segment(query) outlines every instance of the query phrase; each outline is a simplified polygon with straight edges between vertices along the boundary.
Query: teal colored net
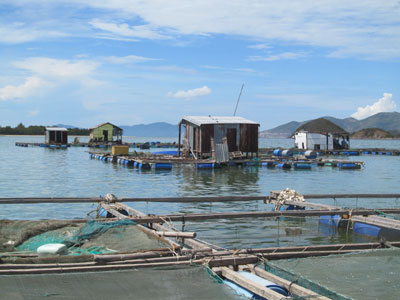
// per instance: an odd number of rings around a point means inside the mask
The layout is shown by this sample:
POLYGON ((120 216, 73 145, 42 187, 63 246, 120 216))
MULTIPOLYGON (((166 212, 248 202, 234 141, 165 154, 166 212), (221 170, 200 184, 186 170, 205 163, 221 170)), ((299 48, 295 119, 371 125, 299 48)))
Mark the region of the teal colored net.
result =
POLYGON ((82 244, 86 240, 90 239, 105 232, 111 228, 116 227, 122 226, 137 225, 134 221, 127 219, 122 219, 124 220, 119 220, 111 222, 99 222, 95 220, 91 220, 86 223, 76 234, 69 239, 64 240, 63 244, 65 244, 69 247, 82 244))
POLYGON ((109 222, 100 222, 93 220, 86 222, 84 226, 80 228, 74 227, 66 227, 59 229, 45 232, 31 237, 15 248, 19 251, 25 251, 36 252, 37 248, 43 245, 51 243, 60 243, 65 244, 68 248, 68 255, 99 254, 115 252, 102 245, 91 245, 87 247, 82 247, 84 243, 101 235, 113 228, 125 226, 137 225, 134 221, 125 219, 109 222))

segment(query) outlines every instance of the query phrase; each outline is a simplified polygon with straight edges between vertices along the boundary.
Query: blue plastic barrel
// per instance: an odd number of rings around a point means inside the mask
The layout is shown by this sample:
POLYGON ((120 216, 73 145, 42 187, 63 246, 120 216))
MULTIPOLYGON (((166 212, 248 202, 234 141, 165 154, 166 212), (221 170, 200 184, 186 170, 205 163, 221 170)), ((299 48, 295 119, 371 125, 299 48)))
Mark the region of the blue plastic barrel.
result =
POLYGON ((338 215, 332 215, 334 216, 329 215, 327 216, 320 216, 319 223, 324 225, 338 227, 339 223, 341 219, 342 218, 338 215))
POLYGON ((293 152, 290 150, 283 150, 281 154, 283 157, 289 157, 293 156, 293 152))
POLYGON ((170 163, 155 163, 154 166, 155 169, 172 169, 172 164, 170 163))
POLYGON ((359 169, 362 167, 358 164, 350 162, 349 163, 345 163, 339 162, 341 163, 337 163, 337 167, 341 169, 359 169))
POLYGON ((282 156, 282 150, 280 149, 276 149, 274 150, 273 151, 273 155, 278 156, 282 156))
POLYGON ((307 150, 304 154, 307 159, 315 159, 317 157, 317 153, 316 152, 311 150, 307 150))
POLYGON ((287 163, 278 163, 277 166, 279 168, 285 169, 289 169, 291 168, 291 164, 287 163))
POLYGON ((359 156, 360 153, 357 151, 348 151, 348 155, 351 156, 359 156))
POLYGON ((294 163, 294 165, 295 169, 311 169, 311 164, 309 163, 305 163, 298 162, 294 163))
POLYGON ((215 165, 213 164, 215 163, 197 163, 196 166, 198 169, 213 169, 215 165))
MULTIPOLYGON (((256 283, 266 287, 280 294, 284 297, 286 297, 290 295, 289 291, 285 288, 282 286, 251 273, 243 271, 239 271, 238 274, 256 283)), ((252 299, 267 300, 267 299, 256 294, 229 280, 224 280, 224 283, 233 288, 238 295, 244 296, 249 298, 252 299)))
POLYGON ((381 228, 376 226, 371 225, 358 222, 355 222, 353 226, 353 232, 363 235, 371 236, 374 237, 378 237, 381 230, 381 228))

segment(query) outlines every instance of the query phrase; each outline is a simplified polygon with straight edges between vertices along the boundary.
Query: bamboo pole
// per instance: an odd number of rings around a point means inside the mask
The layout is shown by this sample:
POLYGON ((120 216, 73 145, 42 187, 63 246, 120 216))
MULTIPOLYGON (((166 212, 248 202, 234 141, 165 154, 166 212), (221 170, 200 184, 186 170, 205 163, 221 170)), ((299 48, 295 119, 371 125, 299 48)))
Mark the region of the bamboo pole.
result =
POLYGON ((400 209, 393 208, 395 209, 354 209, 326 210, 301 210, 279 211, 266 211, 244 212, 217 213, 205 214, 179 214, 155 216, 135 217, 129 218, 140 224, 147 223, 157 223, 163 223, 167 220, 173 222, 200 221, 207 220, 224 219, 247 218, 277 217, 305 217, 328 216, 337 215, 341 216, 346 215, 375 215, 380 213, 393 214, 400 214, 400 209))
MULTIPOLYGON (((247 201, 267 201, 271 198, 267 196, 256 196, 228 196, 206 197, 163 197, 157 198, 153 197, 131 198, 119 198, 117 202, 164 202, 168 203, 172 202, 181 203, 201 203, 247 201)), ((50 197, 18 198, 12 197, 14 198, 0 198, 0 204, 28 204, 51 203, 98 203, 105 200, 101 198, 93 198, 89 197, 85 198, 70 198, 66 197, 62 198, 50 197)), ((385 194, 381 193, 379 194, 305 194, 303 195, 305 199, 326 199, 349 198, 369 199, 382 198, 400 198, 400 194, 385 194)))

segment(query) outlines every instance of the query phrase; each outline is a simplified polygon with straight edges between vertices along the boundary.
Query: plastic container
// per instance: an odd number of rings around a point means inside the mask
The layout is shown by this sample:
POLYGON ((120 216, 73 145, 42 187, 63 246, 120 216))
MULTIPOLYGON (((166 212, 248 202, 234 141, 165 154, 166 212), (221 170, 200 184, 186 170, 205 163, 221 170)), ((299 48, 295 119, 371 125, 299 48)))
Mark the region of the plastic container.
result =
MULTIPOLYGON (((290 294, 288 290, 282 286, 281 286, 270 281, 248 272, 243 271, 239 271, 238 274, 256 283, 266 287, 283 296, 282 298, 289 296, 290 294)), ((259 299, 266 300, 266 298, 260 296, 248 290, 233 282, 229 280, 224 280, 225 285, 226 284, 235 290, 238 295, 241 295, 247 297, 251 299, 259 299)))
POLYGON ((374 237, 378 237, 381 230, 381 228, 376 226, 371 225, 358 222, 355 222, 353 226, 353 232, 363 235, 371 236, 374 237))
POLYGON ((317 153, 316 152, 311 150, 307 150, 304 154, 307 159, 315 159, 317 157, 317 153))
POLYGON ((112 146, 112 154, 115 155, 128 155, 129 153, 129 146, 125 145, 116 145, 112 146))
POLYGON ((59 255, 68 253, 67 252, 67 248, 66 245, 59 243, 50 243, 41 246, 37 248, 37 253, 41 256, 59 255))
POLYGON ((278 156, 282 156, 282 150, 280 149, 276 149, 274 150, 273 151, 273 155, 278 156))
POLYGON ((197 163, 196 166, 199 169, 213 169, 215 165, 214 163, 197 163))
POLYGON ((283 150, 281 154, 283 157, 291 157, 293 156, 293 152, 290 150, 283 150))

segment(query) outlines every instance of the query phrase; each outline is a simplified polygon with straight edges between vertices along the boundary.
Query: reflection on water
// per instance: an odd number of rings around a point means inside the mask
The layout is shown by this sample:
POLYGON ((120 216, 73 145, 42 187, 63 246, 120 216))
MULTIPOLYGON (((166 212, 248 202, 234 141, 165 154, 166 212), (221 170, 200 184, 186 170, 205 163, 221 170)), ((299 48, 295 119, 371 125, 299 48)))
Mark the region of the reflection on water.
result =
MULTIPOLYGON (((358 157, 343 157, 341 159, 360 160, 365 162, 365 168, 356 171, 325 167, 315 167, 312 171, 271 169, 260 167, 234 167, 211 170, 199 170, 189 165, 175 166, 169 171, 141 170, 91 159, 88 153, 89 149, 84 147, 71 147, 65 150, 58 150, 36 147, 15 147, 15 141, 40 142, 44 137, 22 137, 0 136, 0 197, 95 197, 111 193, 119 197, 159 197, 188 196, 267 195, 272 190, 279 190, 289 187, 303 193, 398 193, 398 170, 400 170, 400 157, 363 155, 358 157)), ((317 218, 299 219, 280 218, 276 219, 260 219, 247 220, 220 220, 187 224, 186 229, 196 231, 200 237, 228 248, 285 245, 334 243, 350 241, 354 238, 348 233, 328 232, 320 226, 317 218), (286 236, 285 227, 300 226, 303 231, 300 236, 286 236)), ((250 203, 246 202, 220 203, 131 203, 132 206, 146 213, 160 214, 271 210, 273 208, 259 201, 250 203)), ((96 207, 92 204, 42 204, 38 205, 2 205, 0 212, 0 218, 17 219, 70 218, 84 218, 88 212, 96 207)), ((340 199, 336 201, 329 199, 317 202, 350 207, 400 207, 399 199, 340 199)), ((293 144, 291 139, 270 140, 264 139, 260 141, 261 147, 289 147, 293 144)), ((383 145, 388 148, 400 148, 399 141, 384 141, 383 145)), ((131 142, 139 142, 157 140, 143 138, 139 139, 127 138, 131 142)), ((367 147, 378 147, 377 141, 370 141, 367 147)), ((169 142, 175 139, 160 139, 161 142, 169 142)), ((358 141, 353 141, 352 145, 356 147, 358 141)))

